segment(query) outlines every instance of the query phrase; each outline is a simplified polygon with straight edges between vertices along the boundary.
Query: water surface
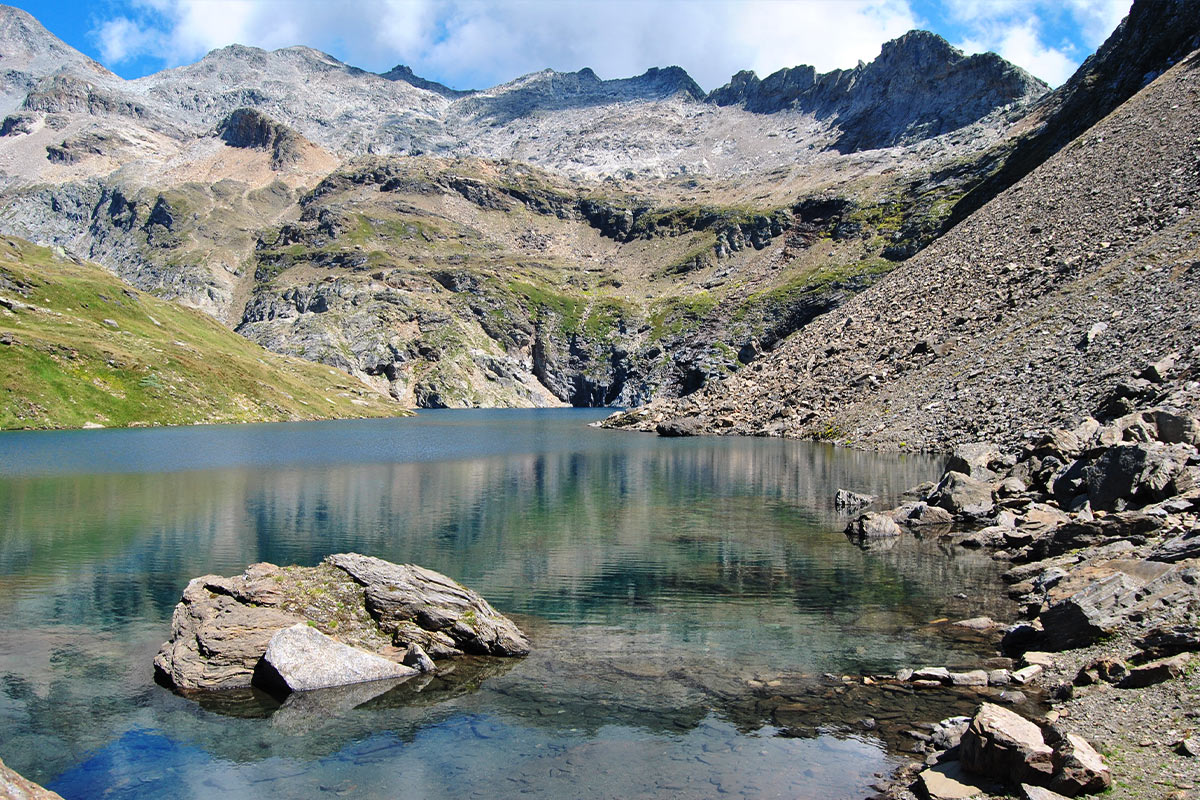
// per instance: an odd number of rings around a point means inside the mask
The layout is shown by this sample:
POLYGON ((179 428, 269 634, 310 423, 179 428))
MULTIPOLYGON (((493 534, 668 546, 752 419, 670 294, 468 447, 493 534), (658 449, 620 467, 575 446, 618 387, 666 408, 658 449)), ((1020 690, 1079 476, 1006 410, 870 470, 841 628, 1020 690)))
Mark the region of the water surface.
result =
POLYGON ((833 717, 794 729, 754 709, 774 677, 881 671, 912 664, 969 662, 971 653, 932 634, 925 623, 936 617, 977 613, 977 599, 993 594, 997 568, 984 556, 953 557, 908 540, 885 552, 863 552, 847 544, 831 502, 838 487, 892 496, 937 473, 938 463, 919 457, 877 456, 804 443, 757 439, 667 439, 588 428, 596 410, 424 412, 410 419, 139 430, 0 434, 0 759, 70 798, 293 797, 652 797, 713 796, 838 798, 857 796, 890 761, 880 740, 833 717), (151 657, 169 633, 170 613, 188 579, 205 573, 236 574, 253 561, 310 565, 343 550, 423 564, 474 587, 530 632, 535 650, 527 660, 465 662, 449 677, 372 696, 369 690, 278 703, 246 693, 198 704, 153 684, 151 657))

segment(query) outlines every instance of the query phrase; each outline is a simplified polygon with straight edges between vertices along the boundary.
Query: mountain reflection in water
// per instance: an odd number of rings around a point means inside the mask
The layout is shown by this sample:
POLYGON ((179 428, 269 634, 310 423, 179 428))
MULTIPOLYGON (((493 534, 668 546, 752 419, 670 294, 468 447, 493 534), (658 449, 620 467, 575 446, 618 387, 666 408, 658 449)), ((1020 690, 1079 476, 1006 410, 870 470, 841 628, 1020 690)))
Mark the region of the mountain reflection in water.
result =
POLYGON ((995 593, 996 565, 980 553, 950 557, 935 546, 907 538, 889 551, 863 552, 846 542, 831 502, 838 487, 894 496, 939 471, 934 459, 864 454, 805 443, 755 439, 663 439, 587 428, 597 411, 425 412, 414 419, 0 436, 0 709, 7 733, 0 758, 69 797, 195 797, 217 789, 233 796, 306 797, 325 790, 357 797, 394 796, 401 774, 407 796, 442 795, 644 797, 712 794, 719 786, 742 796, 850 797, 889 763, 880 736, 849 727, 848 710, 821 720, 820 693, 802 725, 771 714, 756 686, 782 675, 797 686, 818 687, 821 674, 887 670, 919 663, 955 664, 972 660, 972 645, 944 640, 925 624, 933 618, 1004 612, 978 604, 995 593), (153 684, 150 658, 169 632, 170 613, 188 579, 205 573, 236 574, 252 562, 313 564, 330 552, 355 551, 438 569, 475 588, 532 634, 532 656, 513 662, 462 662, 451 675, 373 695, 346 693, 282 704, 246 693, 192 702, 153 684))

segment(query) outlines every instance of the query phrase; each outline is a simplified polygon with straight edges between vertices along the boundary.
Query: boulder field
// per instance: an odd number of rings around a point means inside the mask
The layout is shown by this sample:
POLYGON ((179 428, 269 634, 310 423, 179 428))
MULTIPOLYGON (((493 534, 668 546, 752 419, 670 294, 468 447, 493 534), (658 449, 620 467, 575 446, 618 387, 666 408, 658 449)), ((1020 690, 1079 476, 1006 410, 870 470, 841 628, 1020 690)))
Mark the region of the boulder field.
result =
POLYGON ((1197 704, 1196 655, 1200 648, 1200 425, 1194 416, 1160 407, 1134 409, 1106 424, 1087 418, 1073 430, 1058 429, 1028 436, 1019 449, 980 441, 958 446, 949 457, 942 478, 905 492, 906 502, 889 510, 867 505, 846 524, 846 537, 863 549, 882 549, 905 535, 937 540, 945 549, 983 549, 1012 565, 1003 576, 1020 618, 1006 626, 984 618, 960 621, 956 626, 1000 632, 999 652, 1023 665, 1020 669, 952 672, 939 666, 903 670, 892 678, 917 688, 976 683, 1002 689, 994 698, 1000 703, 1017 704, 1027 691, 1041 692, 1050 705, 1047 712, 1023 715, 986 699, 973 716, 924 725, 940 737, 926 736, 913 752, 922 760, 902 769, 881 798, 1019 796, 1034 798, 1072 797, 1109 790, 1116 774, 1127 797, 1157 786, 1193 786, 1198 767, 1192 754, 1197 704))

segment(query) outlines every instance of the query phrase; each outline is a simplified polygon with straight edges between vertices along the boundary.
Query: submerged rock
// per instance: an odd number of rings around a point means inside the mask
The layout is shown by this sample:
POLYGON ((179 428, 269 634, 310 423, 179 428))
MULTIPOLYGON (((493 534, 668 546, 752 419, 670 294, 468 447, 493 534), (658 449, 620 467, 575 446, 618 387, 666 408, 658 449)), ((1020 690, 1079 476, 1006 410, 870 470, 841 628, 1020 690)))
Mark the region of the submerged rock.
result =
POLYGON ((703 421, 694 417, 680 417, 660 422, 655 429, 658 435, 662 437, 686 437, 702 435, 706 432, 703 421))
POLYGON ((894 520, 886 514, 867 512, 849 523, 845 531, 848 537, 855 540, 870 540, 897 537, 901 535, 900 529, 894 520))
POLYGON ((266 563, 251 565, 243 575, 231 578, 210 575, 194 579, 187 586, 173 616, 171 638, 154 658, 156 680, 182 691, 246 688, 263 681, 278 689, 280 683, 292 690, 334 685, 328 671, 341 676, 341 684, 384 677, 406 677, 430 666, 412 652, 417 664, 404 666, 406 648, 414 644, 435 658, 471 654, 502 656, 523 655, 529 652, 528 638, 508 619, 494 610, 483 598, 444 575, 413 565, 400 565, 358 554, 337 554, 315 567, 280 567, 266 563), (277 656, 264 665, 264 657, 272 646, 277 656), (282 642, 274 639, 285 628, 292 632, 282 642), (290 647, 289 641, 303 637, 303 647, 290 647), (338 669, 328 670, 329 663, 338 662, 338 669), (383 669, 382 660, 395 668, 383 669), (371 669, 358 670, 369 661, 371 669))

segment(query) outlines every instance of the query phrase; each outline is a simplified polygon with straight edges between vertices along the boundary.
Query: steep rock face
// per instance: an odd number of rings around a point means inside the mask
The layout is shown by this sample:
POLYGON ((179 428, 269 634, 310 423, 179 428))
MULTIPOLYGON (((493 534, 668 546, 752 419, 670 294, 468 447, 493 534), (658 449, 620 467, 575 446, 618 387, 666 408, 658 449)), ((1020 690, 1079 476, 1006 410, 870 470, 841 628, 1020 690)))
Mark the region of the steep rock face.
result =
POLYGON ((870 63, 818 75, 812 67, 804 66, 781 70, 760 81, 753 72, 738 72, 728 85, 713 91, 706 100, 719 106, 740 105, 752 112, 770 114, 790 108, 832 121, 841 130, 835 146, 843 153, 896 145, 936 136, 965 126, 1005 106, 1026 103, 1048 91, 1046 84, 991 53, 967 57, 934 33, 913 31, 883 45, 880 55, 870 63))
POLYGON ((1072 427, 1086 413, 1106 419, 1126 412, 1110 393, 1114 379, 1127 381, 1117 392, 1139 399, 1159 398, 1172 409, 1196 407, 1194 321, 1200 313, 1194 242, 1200 227, 1200 104, 1196 103, 1200 55, 1193 53, 1016 185, 864 293, 800 331, 766 359, 677 405, 630 414, 625 421, 649 429, 660 419, 694 415, 709 421, 706 430, 828 438, 863 445, 945 447, 949 442, 979 440, 1014 442, 1030 427, 1072 427), (1172 353, 1162 371, 1142 368, 1172 353))
POLYGON ((971 192, 955 208, 951 224, 957 224, 998 194, 1012 185, 1111 112, 1165 71, 1200 46, 1200 17, 1192 0, 1139 0, 1132 5, 1129 14, 1101 46, 1063 86, 1044 97, 1030 113, 1031 130, 1024 135, 996 173, 971 192))
POLYGON ((639 405, 656 396, 681 396, 752 361, 780 339, 867 285, 913 249, 919 249, 955 181, 905 185, 887 202, 865 206, 847 198, 823 195, 787 207, 756 211, 729 206, 661 205, 617 192, 607 195, 520 164, 388 158, 361 159, 328 177, 300 200, 301 217, 261 236, 255 254, 255 284, 238 330, 264 346, 378 379, 395 398, 420 405, 639 405))
POLYGON ((230 146, 266 150, 270 151, 272 167, 277 169, 285 164, 295 162, 301 158, 302 138, 289 128, 276 122, 255 109, 241 108, 232 112, 218 123, 216 130, 217 135, 230 146))

